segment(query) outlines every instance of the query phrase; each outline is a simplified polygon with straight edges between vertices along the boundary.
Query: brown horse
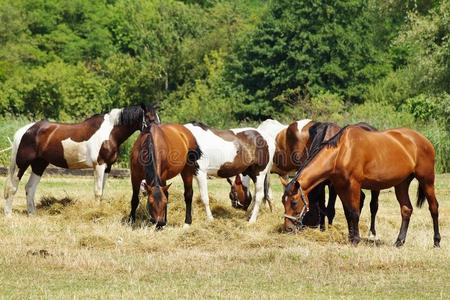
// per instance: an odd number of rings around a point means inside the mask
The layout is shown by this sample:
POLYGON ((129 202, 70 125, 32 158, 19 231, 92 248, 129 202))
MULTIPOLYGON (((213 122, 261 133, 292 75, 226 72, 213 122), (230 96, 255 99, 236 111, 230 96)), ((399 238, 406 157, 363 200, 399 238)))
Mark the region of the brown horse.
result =
MULTIPOLYGON (((89 168, 94 168, 95 189, 95 195, 97 199, 101 198, 106 178, 111 169, 112 164, 117 160, 119 147, 131 134, 142 128, 144 112, 140 106, 133 106, 122 109, 113 109, 108 113, 95 115, 78 124, 66 124, 41 121, 24 126, 15 133, 12 149, 11 162, 4 192, 6 201, 5 214, 9 216, 12 212, 13 195, 17 192, 18 184, 27 168, 31 165, 32 173, 26 186, 27 202, 27 211, 32 214, 35 210, 34 196, 37 186, 43 173, 49 164, 64 168, 74 169, 89 168)), ((151 113, 146 117, 153 120, 158 120, 158 116, 151 113)))
MULTIPOLYGON (((330 138, 341 129, 337 124, 331 123, 314 122, 308 119, 293 122, 288 127, 274 120, 269 119, 261 123, 257 129, 273 137, 276 142, 275 153, 272 168, 272 172, 282 176, 286 176, 290 173, 296 171, 308 157, 312 146, 330 138)), ((313 189, 309 194, 310 204, 310 208, 303 221, 303 225, 311 227, 320 226, 321 230, 325 229, 325 216, 327 216, 329 225, 332 224, 335 214, 335 201, 337 196, 335 190, 329 181, 325 181, 313 189), (325 187, 328 186, 329 194, 328 205, 325 207, 325 187)), ((229 196, 233 203, 241 203, 243 207, 247 207, 252 201, 252 195, 249 189, 249 181, 247 176, 237 175, 234 182, 228 181, 232 187, 229 196)), ((370 238, 376 238, 375 223, 375 218, 378 208, 378 199, 379 191, 372 191, 372 196, 370 205, 372 218, 371 223, 370 238)), ((271 199, 271 191, 269 185, 269 176, 265 178, 264 190, 265 198, 271 199)), ((367 124, 360 123, 359 126, 363 126, 368 130, 377 130, 367 124)), ((364 193, 361 192, 361 210, 365 197, 364 193)), ((282 184, 286 181, 281 177, 282 184)))
POLYGON ((197 160, 201 157, 201 152, 193 135, 184 126, 176 124, 165 124, 161 125, 150 122, 135 142, 132 150, 131 163, 131 179, 133 192, 131 202, 131 210, 129 218, 130 222, 134 223, 136 219, 136 210, 139 204, 139 195, 141 184, 145 178, 144 185, 147 196, 147 209, 149 210, 152 222, 156 224, 157 228, 162 228, 167 222, 167 217, 168 189, 170 185, 165 184, 168 180, 181 173, 184 184, 184 195, 186 206, 185 226, 192 224, 192 218, 191 213, 193 192, 192 185, 193 177, 196 175, 198 168, 197 160))
POLYGON ((360 188, 378 190, 395 187, 395 193, 400 205, 402 220, 400 232, 395 245, 402 246, 405 241, 410 218, 413 210, 408 193, 410 183, 415 177, 419 182, 417 206, 422 206, 426 196, 434 226, 434 245, 438 248, 440 241, 438 218, 438 203, 435 196, 434 183, 435 179, 434 166, 435 151, 432 145, 424 136, 413 130, 404 128, 387 130, 382 132, 372 132, 358 126, 348 126, 343 128, 333 137, 314 148, 310 157, 294 179, 287 185, 282 199, 285 209, 285 227, 290 227, 301 221, 308 208, 308 192, 324 180, 330 180, 335 188, 343 204, 349 231, 349 240, 356 245, 360 240, 359 230, 360 202, 360 188))

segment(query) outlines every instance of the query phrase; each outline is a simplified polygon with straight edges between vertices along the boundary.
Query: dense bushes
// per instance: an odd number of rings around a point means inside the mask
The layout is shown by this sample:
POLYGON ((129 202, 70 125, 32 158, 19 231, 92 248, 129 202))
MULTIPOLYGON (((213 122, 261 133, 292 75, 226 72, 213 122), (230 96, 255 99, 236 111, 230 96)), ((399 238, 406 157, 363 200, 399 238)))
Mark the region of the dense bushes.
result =
POLYGON ((336 0, 331 1, 197 0, 182 1, 168 0, 105 0, 99 1, 77 0, 70 1, 50 0, 0 0, 0 116, 34 119, 45 118, 66 121, 80 120, 92 114, 141 102, 160 102, 163 121, 183 122, 198 119, 217 127, 229 127, 255 124, 267 117, 277 118, 286 123, 294 119, 307 118, 336 121, 342 124, 357 121, 367 121, 380 128, 403 126, 415 127, 425 133, 435 144, 439 157, 439 171, 449 171, 448 155, 450 83, 450 5, 448 1, 394 0, 390 1, 336 0))

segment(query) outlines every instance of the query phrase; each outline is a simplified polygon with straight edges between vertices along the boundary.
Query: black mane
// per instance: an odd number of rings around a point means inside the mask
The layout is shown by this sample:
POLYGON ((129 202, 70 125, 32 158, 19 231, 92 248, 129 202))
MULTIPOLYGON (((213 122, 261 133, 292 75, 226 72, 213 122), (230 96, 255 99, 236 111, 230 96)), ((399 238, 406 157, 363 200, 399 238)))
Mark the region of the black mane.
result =
POLYGON ((161 184, 160 179, 157 173, 155 157, 155 147, 151 130, 147 133, 147 136, 144 144, 145 150, 146 148, 147 157, 144 157, 145 165, 145 178, 148 186, 153 186, 153 185, 158 187, 161 184))
POLYGON ((143 109, 139 106, 129 106, 131 107, 126 107, 122 109, 120 117, 119 125, 123 125, 130 126, 142 123, 143 117, 144 117, 144 113, 143 109))
POLYGON ((196 126, 201 128, 206 131, 210 129, 210 127, 204 123, 203 122, 195 121, 191 121, 193 122, 189 122, 194 126, 196 126))
POLYGON ((364 122, 354 124, 350 124, 345 126, 339 130, 336 134, 329 139, 325 141, 325 138, 328 128, 334 124, 332 123, 323 123, 319 122, 311 126, 309 130, 309 134, 310 138, 313 137, 313 139, 309 148, 308 155, 307 159, 304 161, 296 173, 293 182, 297 179, 301 172, 315 157, 322 149, 326 147, 333 148, 337 147, 337 145, 347 128, 352 127, 359 127, 367 131, 377 131, 377 129, 369 124, 364 122))

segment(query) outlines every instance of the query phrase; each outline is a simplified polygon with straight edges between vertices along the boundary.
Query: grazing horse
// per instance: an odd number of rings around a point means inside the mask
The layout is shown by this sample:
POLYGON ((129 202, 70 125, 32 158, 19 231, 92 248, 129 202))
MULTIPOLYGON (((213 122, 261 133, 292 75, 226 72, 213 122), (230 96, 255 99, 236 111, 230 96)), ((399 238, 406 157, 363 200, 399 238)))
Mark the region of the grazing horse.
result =
POLYGON ((360 188, 379 190, 394 187, 396 196, 401 208, 402 222, 399 235, 395 243, 396 247, 404 245, 410 218, 413 210, 409 197, 408 190, 412 179, 416 178, 419 182, 417 204, 420 208, 423 202, 427 199, 434 226, 434 246, 439 248, 440 238, 438 220, 438 203, 436 199, 434 186, 435 178, 434 168, 435 162, 435 154, 434 147, 424 136, 413 130, 404 128, 386 130, 381 132, 369 131, 359 126, 350 125, 341 129, 335 136, 311 150, 311 156, 299 170, 296 177, 287 185, 282 199, 285 209, 285 227, 291 227, 301 221, 308 206, 308 193, 321 182, 328 179, 332 182, 343 204, 348 226, 350 242, 356 245, 360 242, 359 228, 360 206, 360 188))
MULTIPOLYGON (((31 123, 21 128, 15 133, 9 171, 4 190, 4 195, 6 200, 5 215, 11 215, 13 196, 17 191, 19 182, 27 168, 31 166, 32 172, 26 187, 28 213, 35 212, 34 194, 42 175, 49 164, 68 169, 94 168, 94 190, 96 199, 101 199, 106 179, 113 163, 117 160, 119 147, 126 139, 136 131, 141 129, 144 116, 144 112, 140 106, 133 106, 121 109, 114 109, 107 113, 95 115, 80 123, 74 124, 67 124, 42 121, 31 123)), ((159 120, 157 115, 149 114, 147 118, 155 120, 159 120)))
POLYGON ((184 195, 186 206, 185 226, 189 226, 192 222, 192 218, 191 214, 193 193, 192 184, 193 178, 197 172, 198 168, 197 160, 201 157, 201 152, 193 135, 183 125, 173 124, 164 124, 148 123, 134 144, 131 157, 131 179, 133 192, 131 201, 130 222, 134 223, 136 219, 136 210, 139 204, 139 194, 142 182, 145 189, 145 193, 147 196, 147 208, 150 212, 151 222, 156 223, 157 228, 162 228, 167 222, 167 217, 168 189, 171 185, 166 185, 166 181, 181 173, 184 185, 184 195))
MULTIPOLYGON (((226 130, 217 130, 209 127, 204 124, 197 122, 185 124, 185 127, 190 130, 195 137, 203 155, 198 161, 199 169, 196 179, 199 186, 201 199, 204 204, 208 220, 212 220, 213 216, 209 206, 209 201, 207 185, 207 176, 210 175, 223 178, 228 178, 240 174, 247 175, 252 179, 255 184, 255 204, 249 220, 250 224, 256 222, 257 217, 264 194, 264 181, 267 173, 270 171, 272 158, 274 153, 274 143, 269 136, 253 128, 245 128, 226 130)), ((234 202, 233 207, 246 209, 248 208, 249 203, 244 205, 239 202, 234 202)))
MULTIPOLYGON (((281 176, 281 182, 286 185, 286 181, 282 178, 297 170, 309 155, 309 149, 313 144, 320 143, 331 137, 339 131, 340 127, 333 123, 326 123, 316 122, 306 119, 294 122, 287 126, 280 123, 272 119, 268 119, 260 124, 257 129, 271 135, 276 142, 276 148, 272 168, 272 172, 281 176)), ((311 201, 310 209, 303 221, 303 225, 314 227, 320 225, 321 230, 325 228, 325 214, 328 218, 328 222, 331 226, 335 215, 335 207, 336 193, 328 180, 319 185, 311 191, 309 197, 311 201), (325 207, 325 185, 329 187, 329 196, 328 205, 325 207)), ((234 183, 229 180, 231 186, 230 199, 233 201, 245 204, 252 202, 252 196, 249 190, 249 179, 245 176, 237 175, 235 179, 234 183)), ((378 207, 378 199, 379 191, 372 191, 371 206, 371 223, 370 238, 376 238, 375 223, 375 218, 378 207)), ((265 182, 265 198, 271 199, 271 190, 269 186, 269 176, 267 176, 265 182)), ((359 126, 364 126, 369 130, 376 130, 365 123, 359 126)), ((361 209, 365 197, 364 193, 361 193, 362 199, 361 209)))

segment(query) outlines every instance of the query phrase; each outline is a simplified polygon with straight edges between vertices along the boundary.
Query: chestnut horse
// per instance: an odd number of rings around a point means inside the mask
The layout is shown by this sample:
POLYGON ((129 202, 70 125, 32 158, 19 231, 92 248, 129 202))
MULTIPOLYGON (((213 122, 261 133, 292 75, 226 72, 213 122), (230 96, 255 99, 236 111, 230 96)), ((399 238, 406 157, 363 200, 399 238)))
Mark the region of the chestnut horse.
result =
MULTIPOLYGON (((94 168, 94 192, 97 199, 101 198, 106 179, 112 165, 117 159, 120 145, 133 133, 142 128, 144 112, 140 106, 134 106, 121 109, 113 109, 108 113, 95 115, 78 124, 67 124, 42 121, 31 123, 21 128, 15 133, 9 171, 4 190, 4 195, 6 200, 5 215, 11 215, 13 196, 17 191, 19 182, 27 168, 31 166, 32 172, 26 187, 28 213, 35 212, 34 194, 42 175, 49 164, 64 168, 73 169, 94 168)), ((148 114, 148 119, 159 120, 158 115, 148 114)))
POLYGON ((294 179, 287 185, 282 199, 285 209, 285 227, 301 221, 309 203, 307 194, 322 181, 330 180, 335 188, 343 204, 348 225, 349 239, 355 245, 359 243, 360 188, 379 190, 394 187, 396 196, 400 205, 402 220, 400 232, 394 245, 402 246, 405 241, 410 218, 413 210, 408 192, 411 180, 415 178, 419 181, 417 206, 421 207, 422 203, 427 199, 434 226, 434 246, 439 248, 440 238, 438 220, 438 203, 435 196, 435 175, 434 171, 435 155, 434 147, 424 136, 413 130, 405 128, 393 129, 377 132, 369 131, 359 126, 350 125, 343 128, 333 137, 314 148, 310 157, 299 171, 294 179))
POLYGON ((191 214, 193 193, 192 184, 193 178, 198 170, 197 160, 201 157, 201 152, 193 135, 183 125, 173 124, 158 124, 149 122, 134 144, 131 157, 131 179, 133 192, 131 202, 131 209, 129 219, 132 224, 136 219, 136 210, 139 204, 139 194, 142 182, 145 189, 145 193, 147 196, 147 208, 150 212, 151 222, 156 223, 157 228, 161 228, 166 225, 167 219, 168 189, 170 185, 165 184, 168 180, 181 173, 184 185, 184 195, 186 207, 185 226, 189 226, 192 222, 192 218, 191 214))
MULTIPOLYGON (((209 201, 207 185, 207 176, 210 175, 228 179, 230 177, 237 175, 241 173, 250 177, 255 184, 255 203, 251 215, 249 219, 249 223, 255 223, 264 194, 264 180, 271 167, 271 163, 274 151, 274 143, 269 136, 253 128, 245 128, 226 130, 217 130, 209 127, 204 124, 195 122, 186 124, 185 127, 190 130, 195 137, 203 154, 202 158, 198 161, 199 167, 198 175, 196 177, 199 186, 201 199, 204 204, 208 220, 212 220, 213 216, 209 206, 209 201)), ((247 209, 249 205, 243 205, 239 202, 234 202, 233 207, 247 209)))
MULTIPOLYGON (((340 127, 333 123, 328 123, 316 122, 306 119, 294 122, 287 126, 282 124, 275 120, 269 119, 260 124, 257 129, 266 133, 272 136, 276 142, 276 148, 273 161, 272 172, 284 177, 290 173, 296 171, 307 158, 309 154, 310 147, 314 144, 320 143, 330 138, 339 131, 340 127)), ((335 208, 336 192, 328 180, 319 185, 311 191, 309 197, 311 200, 309 212, 306 214, 302 225, 313 227, 319 226, 323 230, 325 227, 325 215, 327 216, 329 225, 332 224, 335 214, 335 208), (328 205, 325 207, 325 188, 328 184, 329 196, 328 205)), ((252 201, 252 196, 249 190, 249 180, 247 176, 236 175, 234 183, 228 180, 231 186, 230 199, 246 205, 252 201)), ((378 208, 378 199, 379 191, 372 191, 372 196, 370 205, 372 218, 371 223, 370 238, 376 239, 375 222, 375 218, 378 208)), ((265 198, 271 199, 271 190, 269 184, 268 175, 265 181, 265 198)), ((377 130, 366 124, 358 124, 364 126, 369 130, 377 130)), ((361 191, 361 208, 362 208, 365 196, 361 191)), ((281 178, 283 184, 285 179, 281 178)))

